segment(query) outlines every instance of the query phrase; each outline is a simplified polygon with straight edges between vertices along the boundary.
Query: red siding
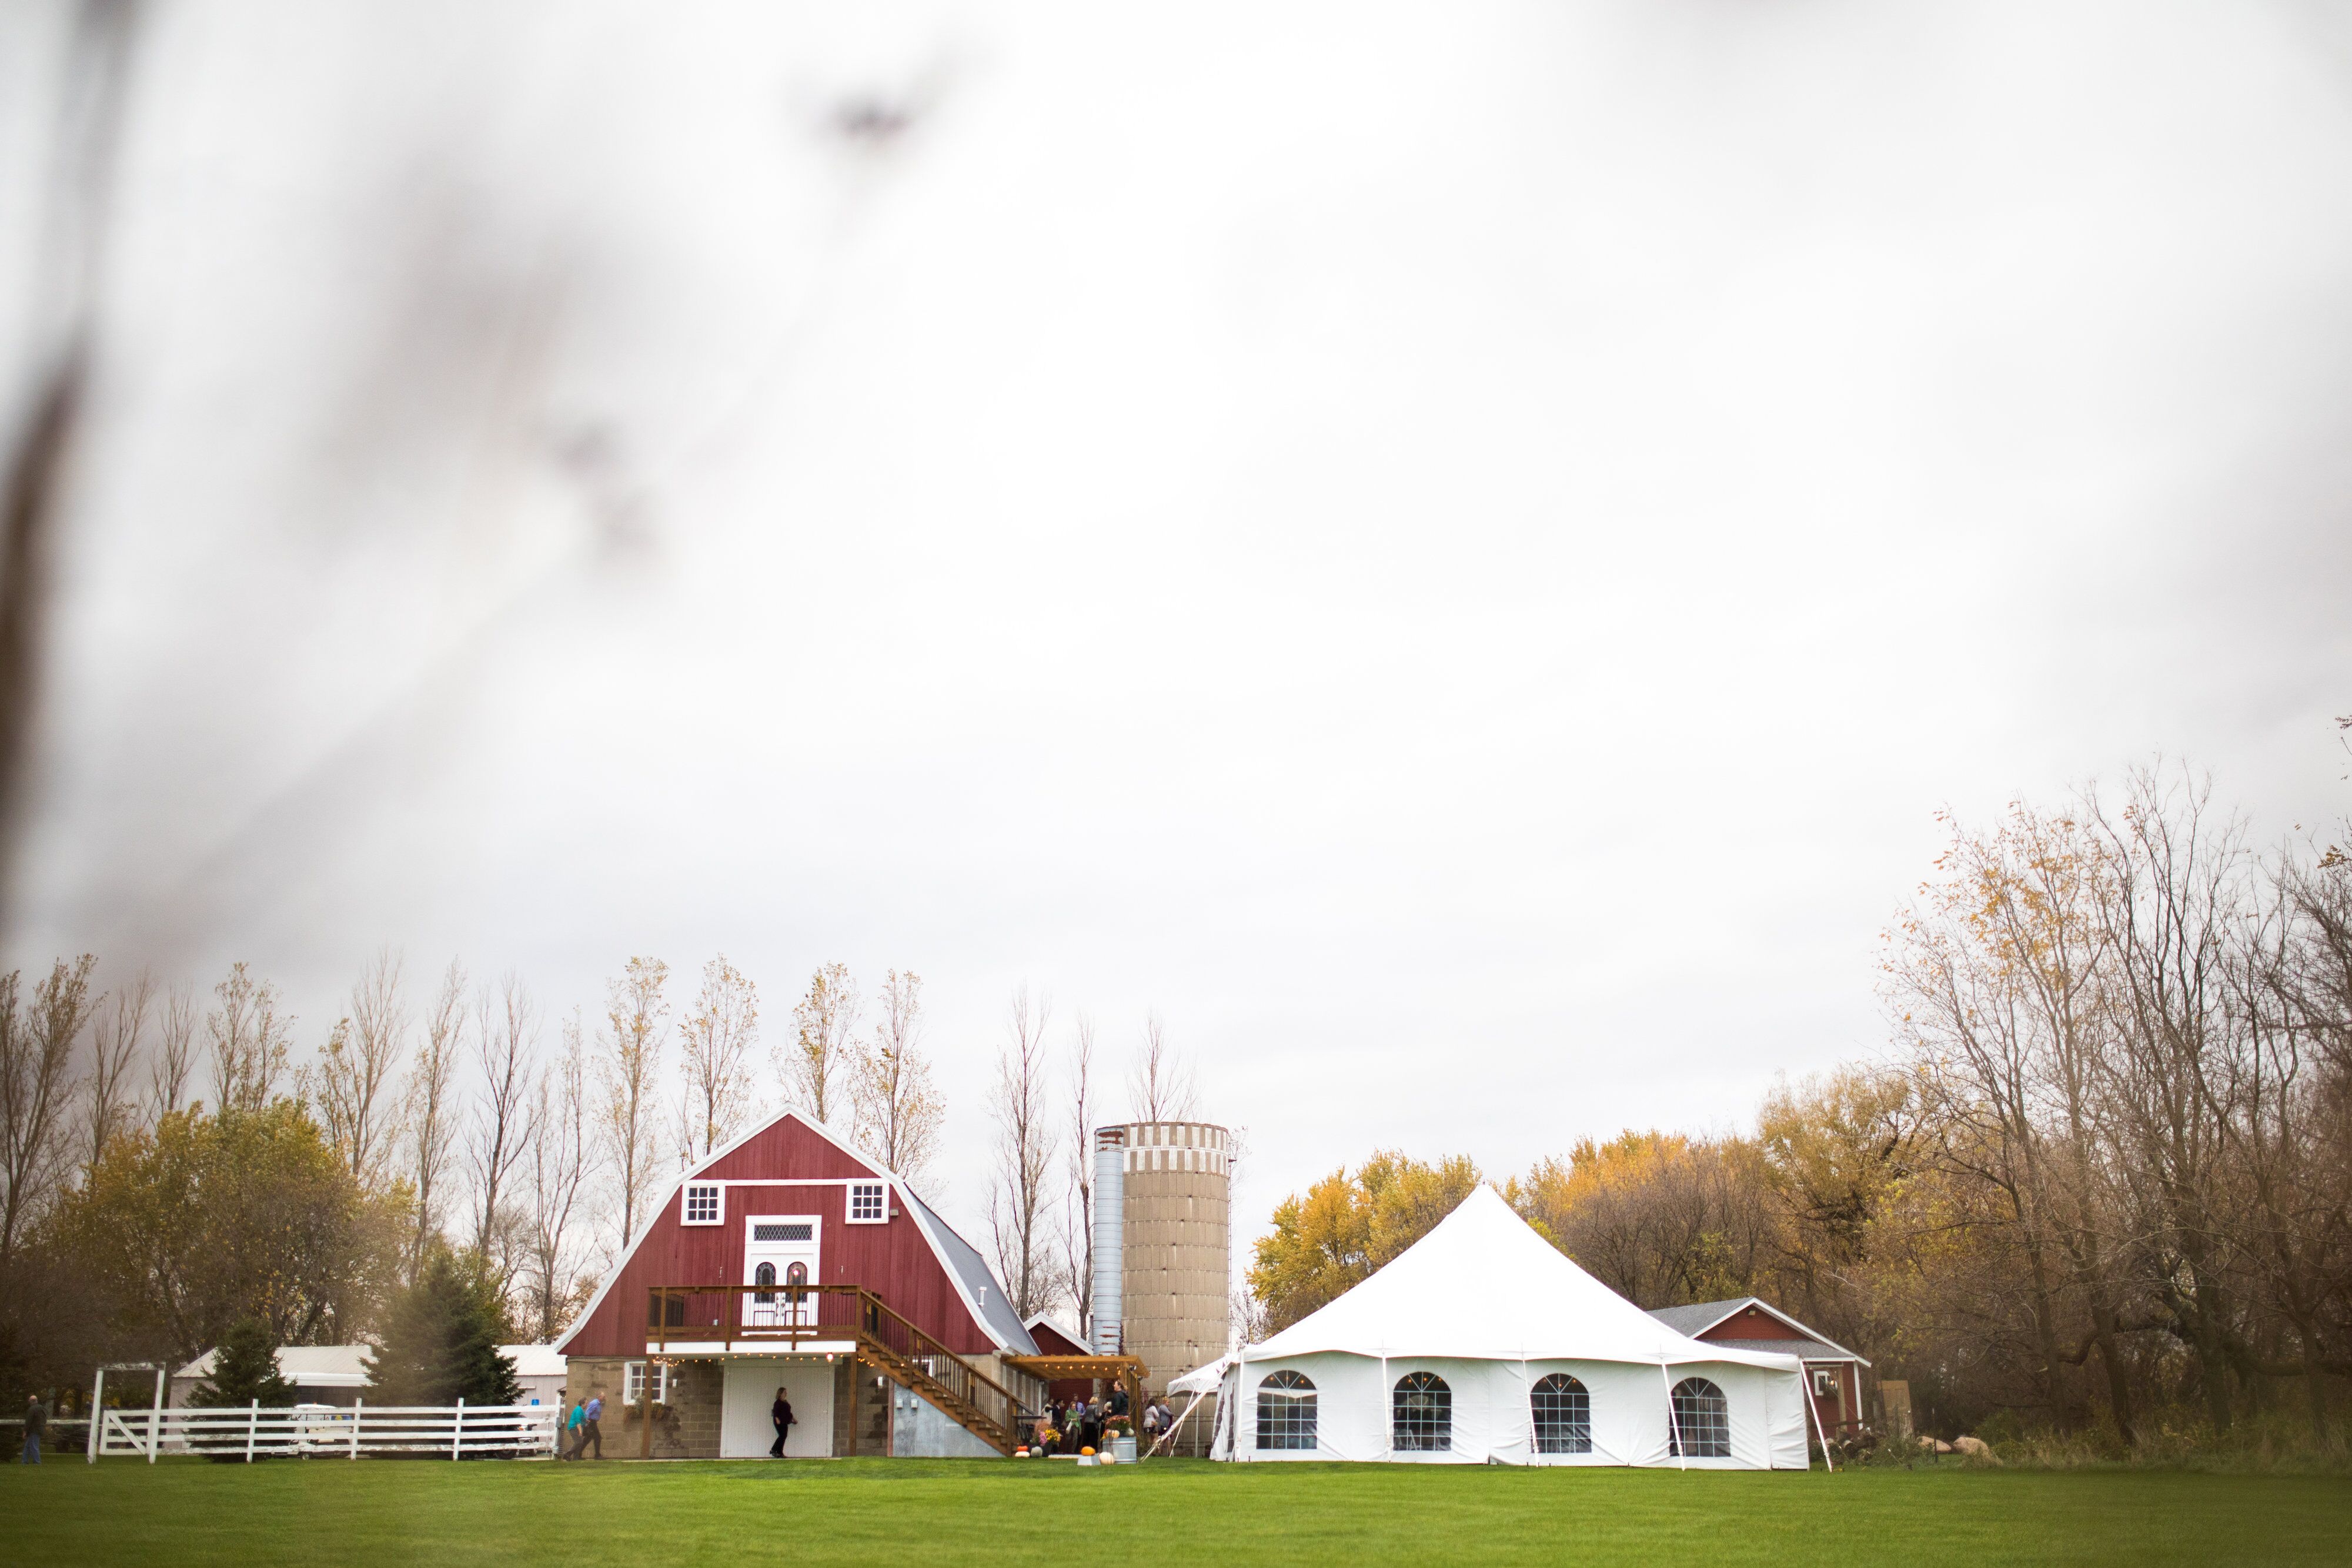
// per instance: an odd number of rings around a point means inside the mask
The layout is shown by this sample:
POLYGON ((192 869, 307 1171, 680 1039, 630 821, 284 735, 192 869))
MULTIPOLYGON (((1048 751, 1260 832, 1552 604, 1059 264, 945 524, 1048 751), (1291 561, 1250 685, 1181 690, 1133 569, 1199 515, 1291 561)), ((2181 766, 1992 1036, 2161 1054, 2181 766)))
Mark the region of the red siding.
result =
POLYGON ((688 1227, 681 1223, 679 1196, 673 1194, 631 1251, 596 1308, 560 1347, 566 1355, 619 1355, 643 1354, 649 1288, 653 1286, 741 1283, 745 1262, 747 1214, 819 1215, 819 1283, 864 1285, 897 1312, 961 1354, 987 1354, 998 1348, 976 1322, 915 1221, 891 1194, 892 1217, 884 1224, 848 1225, 846 1186, 795 1185, 794 1179, 848 1178, 877 1174, 794 1118, 786 1115, 698 1176, 760 1186, 727 1187, 721 1225, 688 1227))
POLYGON ((1795 1339, 1807 1337, 1771 1314, 1751 1306, 1744 1309, 1698 1336, 1702 1340, 1795 1339))
POLYGON ((1053 1327, 1049 1321, 1041 1321, 1030 1326, 1030 1332, 1041 1355, 1092 1355, 1092 1350, 1076 1343, 1053 1327))

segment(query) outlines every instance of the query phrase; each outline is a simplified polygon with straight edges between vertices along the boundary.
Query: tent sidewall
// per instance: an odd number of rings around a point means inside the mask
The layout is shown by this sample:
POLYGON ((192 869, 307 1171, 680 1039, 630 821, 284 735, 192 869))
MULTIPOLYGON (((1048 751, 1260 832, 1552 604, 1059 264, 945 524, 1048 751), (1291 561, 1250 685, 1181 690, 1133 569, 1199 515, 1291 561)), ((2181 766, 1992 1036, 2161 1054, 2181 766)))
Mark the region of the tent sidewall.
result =
POLYGON ((1402 1463, 1669 1467, 1695 1469, 1804 1469, 1809 1466, 1800 1373, 1734 1363, 1699 1362, 1660 1364, 1559 1358, 1518 1361, 1393 1355, 1382 1360, 1345 1352, 1315 1352, 1238 1361, 1223 1379, 1223 1400, 1233 1416, 1220 1456, 1244 1462, 1382 1460, 1402 1463), (1678 1458, 1669 1451, 1668 1386, 1694 1375, 1714 1381, 1727 1398, 1732 1453, 1728 1458, 1678 1458), (1452 1429, 1448 1448, 1429 1452, 1395 1451, 1391 1443, 1391 1397, 1397 1382, 1419 1371, 1444 1378, 1451 1396, 1452 1429), (1535 1453, 1530 1394, 1535 1383, 1555 1373, 1574 1376, 1590 1396, 1592 1450, 1584 1454, 1535 1453), (1257 1393, 1265 1380, 1277 1371, 1295 1371, 1315 1384, 1318 1446, 1310 1450, 1256 1448, 1257 1393))

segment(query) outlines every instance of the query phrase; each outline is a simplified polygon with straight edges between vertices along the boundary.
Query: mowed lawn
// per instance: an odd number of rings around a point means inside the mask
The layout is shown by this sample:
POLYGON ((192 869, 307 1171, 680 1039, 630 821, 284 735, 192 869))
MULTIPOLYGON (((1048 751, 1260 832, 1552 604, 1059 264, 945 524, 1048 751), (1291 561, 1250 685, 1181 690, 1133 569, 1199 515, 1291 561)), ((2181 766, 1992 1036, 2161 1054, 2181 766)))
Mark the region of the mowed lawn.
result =
POLYGON ((924 1461, 597 1464, 285 1460, 248 1466, 109 1461, 94 1468, 69 1454, 42 1467, 0 1469, 0 1560, 29 1565, 316 1563, 354 1568, 381 1563, 684 1564, 1113 1562, 1713 1563, 1882 1564, 2190 1564, 2352 1562, 2352 1482, 2338 1479, 2146 1472, 2023 1473, 1959 1469, 1794 1474, 1315 1465, 1218 1466, 1184 1460, 1099 1470, 1051 1462, 924 1461))

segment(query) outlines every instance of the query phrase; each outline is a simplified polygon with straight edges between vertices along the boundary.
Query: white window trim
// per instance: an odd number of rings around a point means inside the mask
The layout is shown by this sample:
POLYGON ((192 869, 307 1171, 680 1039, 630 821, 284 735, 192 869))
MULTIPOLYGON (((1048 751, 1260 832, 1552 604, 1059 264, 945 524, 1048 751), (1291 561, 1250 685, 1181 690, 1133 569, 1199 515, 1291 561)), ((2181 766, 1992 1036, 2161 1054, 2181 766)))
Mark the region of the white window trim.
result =
MULTIPOLYGON (((637 1406, 639 1391, 646 1374, 646 1364, 644 1360, 625 1363, 625 1371, 623 1406, 633 1410, 637 1406)), ((667 1362, 656 1363, 654 1382, 653 1403, 668 1404, 672 1367, 667 1362)))
POLYGON ((890 1216, 890 1195, 888 1182, 880 1180, 851 1181, 845 1188, 845 1224, 866 1225, 887 1224, 890 1216), (878 1189, 881 1194, 881 1213, 872 1218, 859 1218, 856 1213, 857 1198, 861 1188, 878 1189))
POLYGON ((726 1199, 726 1185, 719 1182, 690 1181, 682 1185, 680 1196, 680 1225, 700 1228, 723 1225, 725 1221, 726 1199), (698 1219, 689 1218, 692 1195, 700 1190, 715 1190, 717 1197, 717 1217, 710 1219, 698 1219))

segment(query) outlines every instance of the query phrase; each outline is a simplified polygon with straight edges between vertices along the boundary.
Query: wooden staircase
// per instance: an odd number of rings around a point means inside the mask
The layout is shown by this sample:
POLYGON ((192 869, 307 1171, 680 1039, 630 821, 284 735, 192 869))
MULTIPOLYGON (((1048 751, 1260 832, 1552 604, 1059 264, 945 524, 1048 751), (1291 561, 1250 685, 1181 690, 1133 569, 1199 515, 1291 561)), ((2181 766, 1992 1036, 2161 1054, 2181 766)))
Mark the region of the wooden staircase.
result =
POLYGON ((926 1401, 1002 1453, 1010 1456, 1017 1445, 1020 1411, 1015 1396, 976 1366, 893 1311, 877 1297, 862 1290, 856 1337, 859 1359, 926 1401))

